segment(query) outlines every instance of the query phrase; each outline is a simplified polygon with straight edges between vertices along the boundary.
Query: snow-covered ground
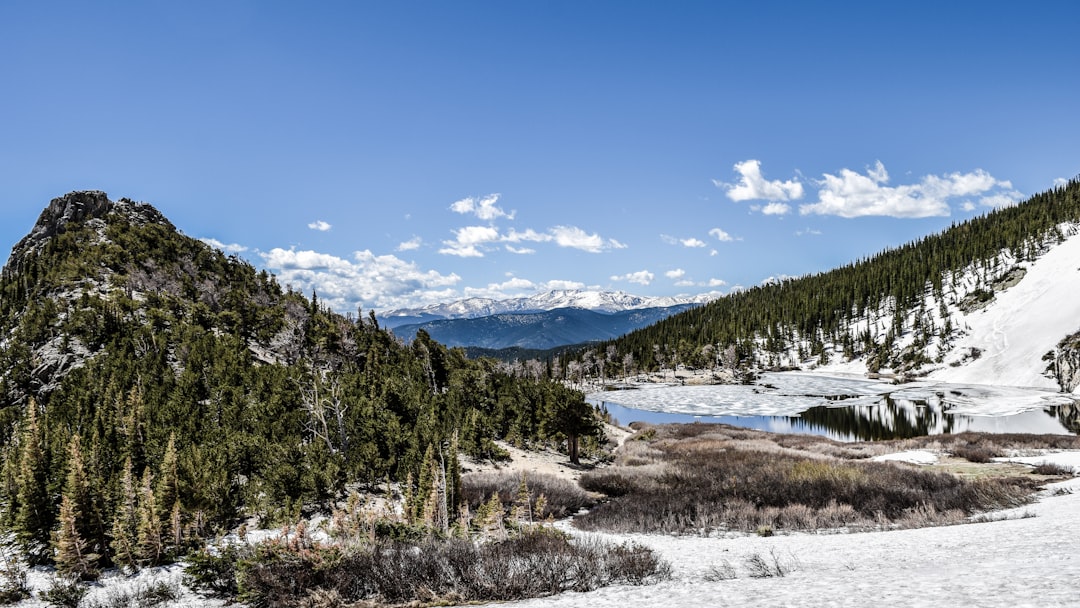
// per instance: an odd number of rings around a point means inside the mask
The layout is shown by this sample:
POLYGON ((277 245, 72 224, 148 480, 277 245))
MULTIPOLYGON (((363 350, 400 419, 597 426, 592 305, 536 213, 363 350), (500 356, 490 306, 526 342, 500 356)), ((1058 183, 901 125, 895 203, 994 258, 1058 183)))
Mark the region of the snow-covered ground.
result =
POLYGON ((995 300, 985 308, 965 316, 966 335, 955 343, 953 352, 962 352, 973 347, 982 350, 981 357, 956 367, 946 366, 930 374, 930 378, 951 383, 976 383, 1057 389, 1057 384, 1042 374, 1047 364, 1041 357, 1048 352, 1052 352, 1059 341, 1069 334, 1080 330, 1080 300, 1076 292, 1080 270, 1080 234, 1076 234, 1052 248, 1034 263, 1027 266, 1027 273, 1018 284, 995 294, 995 300))
POLYGON ((625 608, 631 606, 675 606, 684 607, 729 606, 751 607, 806 606, 854 607, 877 606, 973 606, 996 608, 1075 606, 1080 602, 1080 556, 1075 525, 1080 515, 1080 480, 1057 484, 1033 505, 994 515, 995 521, 943 527, 851 534, 797 534, 768 537, 712 538, 649 536, 607 536, 616 541, 631 539, 651 547, 673 564, 674 574, 672 580, 648 587, 611 587, 584 594, 575 593, 508 604, 520 608, 587 606, 591 608, 625 608), (753 578, 747 560, 758 555, 772 565, 775 560, 790 571, 783 577, 753 578), (707 580, 730 566, 731 580, 707 580))

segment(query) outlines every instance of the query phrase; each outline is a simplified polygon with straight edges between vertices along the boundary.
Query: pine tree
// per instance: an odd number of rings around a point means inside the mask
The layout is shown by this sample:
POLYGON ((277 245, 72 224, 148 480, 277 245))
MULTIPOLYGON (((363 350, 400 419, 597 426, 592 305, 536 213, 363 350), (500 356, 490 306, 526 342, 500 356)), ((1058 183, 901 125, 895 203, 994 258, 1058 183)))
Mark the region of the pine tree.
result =
POLYGON ((83 579, 92 577, 99 555, 90 551, 88 541, 93 533, 93 502, 89 483, 86 473, 79 435, 73 435, 68 447, 68 472, 62 494, 59 526, 53 537, 53 548, 58 569, 63 573, 75 575, 83 579))
POLYGON ((137 533, 138 511, 139 499, 133 472, 132 461, 129 456, 125 461, 120 481, 120 488, 117 503, 117 510, 114 517, 111 534, 113 539, 111 545, 114 552, 115 565, 132 572, 137 566, 138 560, 137 533))
POLYGON ((519 526, 530 524, 533 522, 533 517, 531 495, 527 482, 527 476, 525 472, 522 472, 517 491, 516 490, 513 506, 512 517, 519 526))
POLYGON ((167 544, 166 550, 172 552, 180 549, 182 533, 180 494, 178 483, 178 461, 175 443, 175 433, 171 433, 162 459, 154 494, 157 512, 157 520, 162 523, 161 537, 167 544))
POLYGON ((137 557, 140 564, 150 566, 159 564, 164 556, 164 548, 162 542, 162 524, 159 518, 157 504, 155 498, 150 470, 146 468, 144 472, 139 494, 137 534, 137 557))
POLYGON ((27 412, 20 438, 21 446, 17 479, 16 510, 14 519, 17 540, 32 564, 45 563, 49 557, 50 532, 53 520, 52 505, 48 492, 47 458, 43 446, 43 437, 37 421, 37 406, 32 398, 27 407, 27 412))
POLYGON ((87 553, 86 544, 78 530, 79 514, 73 500, 65 494, 61 500, 59 512, 59 527, 54 535, 53 544, 55 555, 54 559, 58 572, 78 579, 87 580, 92 579, 94 574, 91 556, 87 553))

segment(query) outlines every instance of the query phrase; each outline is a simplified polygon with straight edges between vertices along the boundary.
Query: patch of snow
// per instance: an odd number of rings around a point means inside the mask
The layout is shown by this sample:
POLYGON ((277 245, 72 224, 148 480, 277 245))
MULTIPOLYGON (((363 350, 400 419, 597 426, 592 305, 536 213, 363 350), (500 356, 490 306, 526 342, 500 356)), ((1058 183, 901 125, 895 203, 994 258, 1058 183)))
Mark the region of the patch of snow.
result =
POLYGON ((936 464, 939 460, 938 455, 932 452, 921 450, 913 450, 909 451, 900 452, 873 457, 871 460, 876 461, 885 461, 902 462, 920 465, 931 465, 936 464))
POLYGON ((1049 464, 1056 465, 1072 470, 1075 474, 1080 474, 1080 451, 1062 451, 1058 452, 1049 452, 1039 455, 1012 456, 993 459, 996 461, 1012 462, 1034 466, 1049 464))

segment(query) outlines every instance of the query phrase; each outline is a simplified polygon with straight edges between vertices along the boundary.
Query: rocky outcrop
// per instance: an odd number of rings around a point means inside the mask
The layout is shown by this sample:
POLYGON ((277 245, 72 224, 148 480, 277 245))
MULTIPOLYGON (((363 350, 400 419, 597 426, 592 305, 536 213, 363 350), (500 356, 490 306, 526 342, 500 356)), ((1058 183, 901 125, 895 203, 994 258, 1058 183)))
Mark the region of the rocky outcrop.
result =
POLYGON ((1060 387, 1063 392, 1074 392, 1080 385, 1080 331, 1060 341, 1055 352, 1054 363, 1054 375, 1060 387))
POLYGON ((68 224, 79 224, 91 218, 104 216, 112 209, 113 204, 105 193, 100 191, 80 191, 70 193, 52 200, 42 213, 30 233, 15 246, 16 251, 35 248, 51 237, 64 231, 68 224))

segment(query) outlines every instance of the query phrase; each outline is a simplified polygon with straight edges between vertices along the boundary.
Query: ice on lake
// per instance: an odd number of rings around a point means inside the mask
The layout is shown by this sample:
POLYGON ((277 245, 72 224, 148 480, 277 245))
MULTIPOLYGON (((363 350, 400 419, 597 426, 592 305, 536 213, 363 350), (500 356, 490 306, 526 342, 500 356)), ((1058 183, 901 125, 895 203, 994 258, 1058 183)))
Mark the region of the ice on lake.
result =
POLYGON ((703 421, 720 422, 778 432, 820 433, 839 439, 882 439, 967 431, 1075 434, 1078 427, 1077 401, 1073 396, 1040 389, 923 381, 900 384, 857 377, 841 377, 785 372, 764 374, 752 385, 641 385, 623 390, 597 392, 588 396, 591 403, 604 404, 622 423, 640 419, 649 422, 703 421))

